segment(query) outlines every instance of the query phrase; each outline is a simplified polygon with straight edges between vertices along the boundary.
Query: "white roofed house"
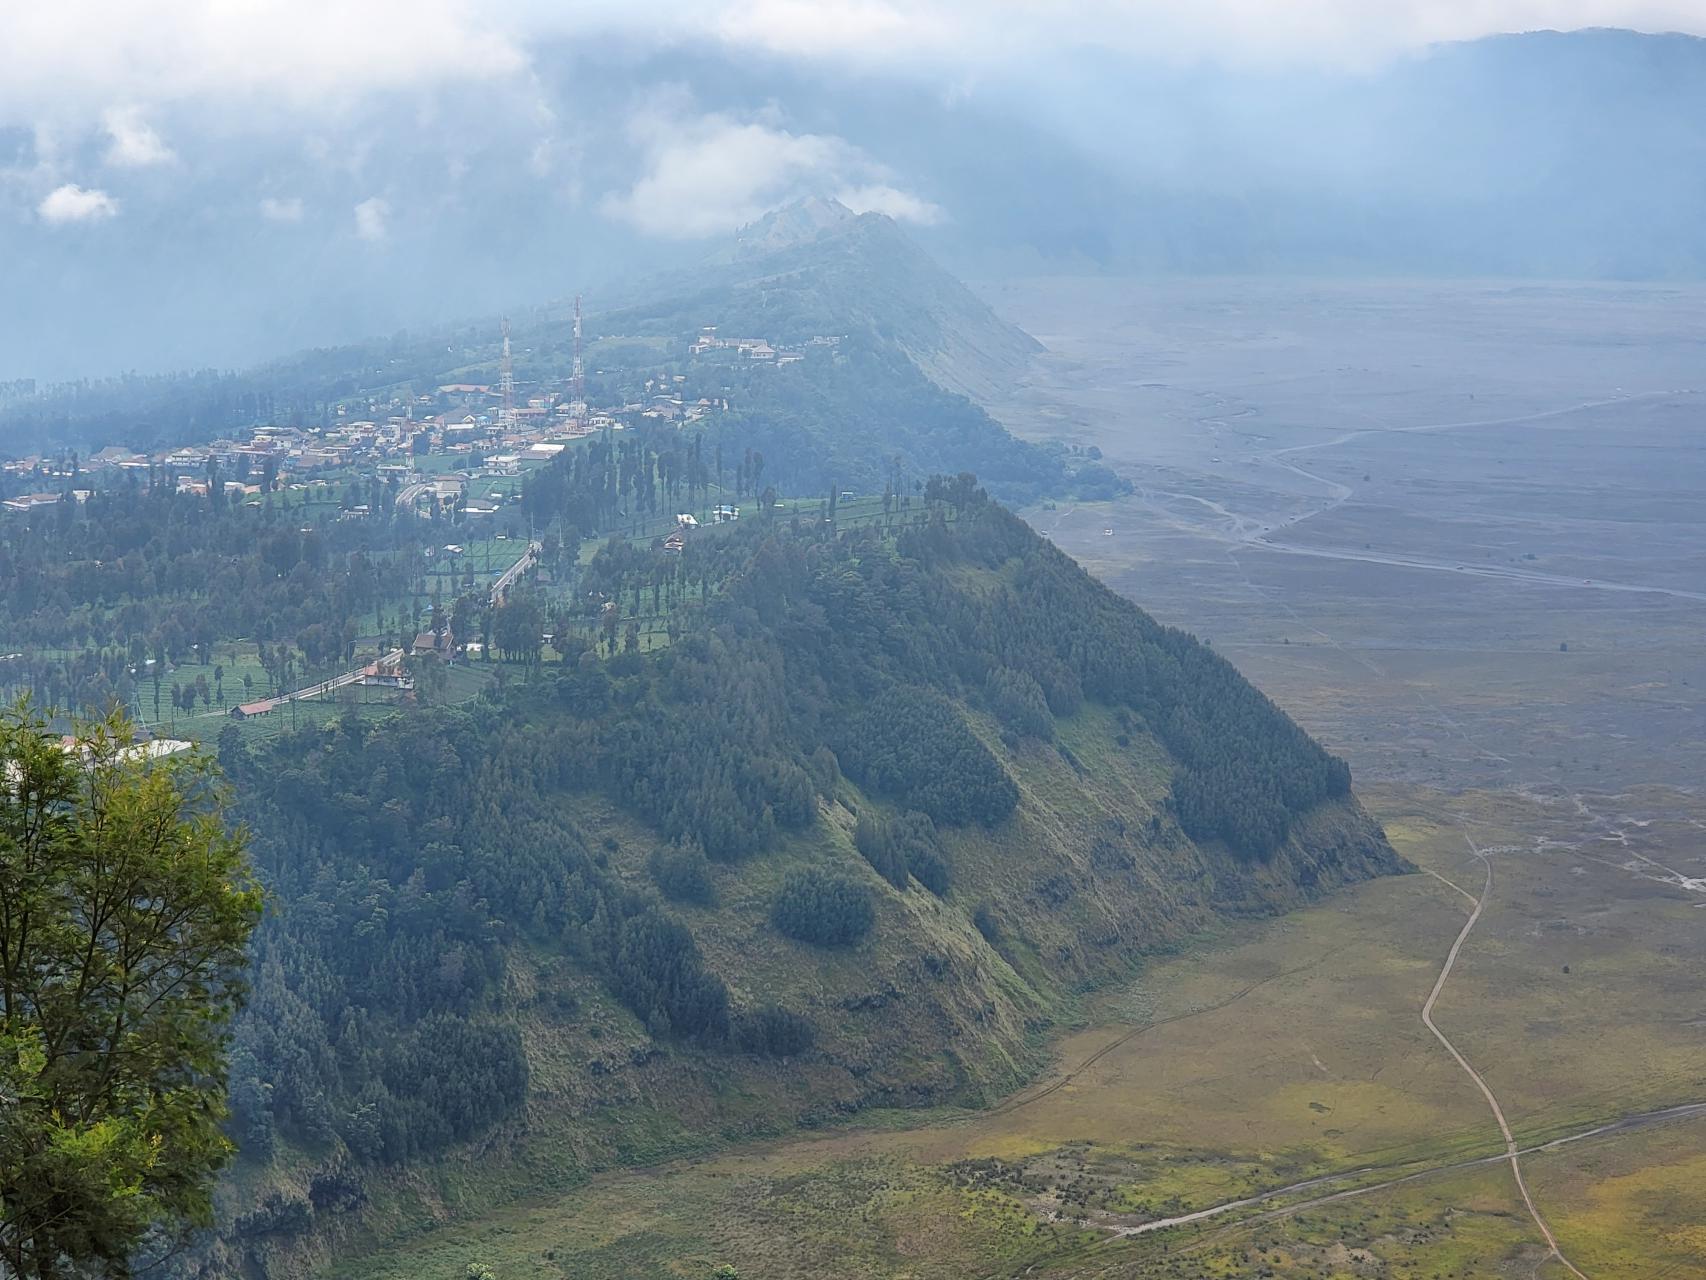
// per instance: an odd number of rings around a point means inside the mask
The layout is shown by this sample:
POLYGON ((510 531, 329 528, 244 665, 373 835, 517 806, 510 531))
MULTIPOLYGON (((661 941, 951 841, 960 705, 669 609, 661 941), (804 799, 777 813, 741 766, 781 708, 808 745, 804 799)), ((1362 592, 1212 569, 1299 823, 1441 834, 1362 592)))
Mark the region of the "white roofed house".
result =
POLYGON ((62 499, 63 494, 46 492, 21 495, 4 501, 4 509, 11 511, 29 511, 59 503, 62 499))

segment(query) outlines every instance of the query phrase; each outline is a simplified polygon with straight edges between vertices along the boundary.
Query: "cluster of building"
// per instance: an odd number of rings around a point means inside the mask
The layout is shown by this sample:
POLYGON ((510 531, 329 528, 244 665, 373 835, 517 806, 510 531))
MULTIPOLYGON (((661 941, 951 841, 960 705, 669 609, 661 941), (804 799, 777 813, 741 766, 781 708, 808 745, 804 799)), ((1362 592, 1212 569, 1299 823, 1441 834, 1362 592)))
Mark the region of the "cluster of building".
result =
POLYGON ((815 336, 797 346, 777 346, 762 338, 725 338, 718 335, 717 326, 704 326, 690 349, 690 354, 696 357, 715 352, 731 352, 735 358, 759 364, 783 366, 805 360, 807 347, 836 347, 841 341, 840 336, 815 336))
MULTIPOLYGON (((403 651, 399 648, 377 658, 374 662, 345 675, 289 694, 243 703, 232 707, 228 714, 235 720, 248 720, 270 714, 294 701, 310 699, 350 686, 388 690, 407 694, 413 691, 415 682, 406 665, 403 651)), ((422 654, 421 639, 417 639, 413 648, 413 653, 422 654)), ((437 642, 434 633, 427 632, 422 637, 437 642)), ((424 652, 435 652, 430 645, 424 652)), ((448 644, 449 636, 446 627, 445 640, 448 644)))
MULTIPOLYGON (((668 554, 679 554, 684 551, 688 536, 701 526, 697 517, 689 513, 681 513, 676 516, 676 527, 655 544, 668 554)), ((712 524, 724 524, 738 520, 740 516, 740 507, 728 504, 718 504, 711 509, 710 517, 712 524)))
MULTIPOLYGON (((78 501, 130 473, 184 492, 204 494, 216 483, 228 494, 257 497, 282 485, 363 473, 401 484, 400 503, 427 510, 429 497, 477 515, 494 509, 499 495, 477 496, 469 491, 475 475, 515 476, 530 466, 548 463, 578 438, 647 419, 686 424, 729 409, 726 398, 684 398, 685 374, 660 374, 645 380, 641 395, 622 404, 599 410, 574 397, 571 382, 563 390, 523 396, 488 383, 454 383, 438 386, 433 393, 338 407, 335 418, 317 427, 258 426, 241 439, 230 438, 146 453, 112 445, 85 458, 34 456, 1 463, 0 470, 38 488, 3 499, 4 510, 25 512, 60 503, 68 489, 78 501), (467 458, 468 466, 432 476, 417 470, 417 459, 433 454, 467 458)), ((760 365, 781 366, 804 360, 807 348, 834 348, 842 339, 823 335, 791 348, 760 338, 721 338, 711 325, 689 347, 694 357, 720 352, 760 365)))

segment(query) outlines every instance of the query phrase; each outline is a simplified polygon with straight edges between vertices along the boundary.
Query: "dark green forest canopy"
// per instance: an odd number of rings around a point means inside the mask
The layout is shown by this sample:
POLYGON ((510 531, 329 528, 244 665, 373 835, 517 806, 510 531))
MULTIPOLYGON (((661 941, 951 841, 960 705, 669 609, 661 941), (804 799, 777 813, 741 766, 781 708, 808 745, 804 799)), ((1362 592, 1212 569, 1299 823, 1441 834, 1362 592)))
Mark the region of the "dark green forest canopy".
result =
POLYGON ((446 518, 425 519, 394 509, 396 486, 373 480, 353 480, 340 487, 332 504, 305 505, 300 494, 272 493, 257 508, 220 495, 204 496, 130 479, 78 502, 0 519, 0 595, 8 604, 0 623, 0 651, 9 652, 2 683, 32 692, 42 705, 73 708, 142 707, 153 692, 157 722, 160 680, 198 693, 203 706, 238 702, 349 667, 361 638, 372 636, 384 617, 392 628, 418 620, 408 616, 421 582, 423 554, 459 534, 446 518), (266 679, 250 691, 223 669, 232 640, 240 637, 256 643, 266 679), (339 514, 358 503, 372 507, 373 518, 341 521, 339 514))
MULTIPOLYGON (((666 649, 600 658, 594 649, 470 707, 397 714, 376 723, 356 716, 252 750, 228 734, 221 757, 246 802, 257 862, 284 908, 263 930, 253 1005, 241 1028, 233 1095, 246 1151, 264 1157, 279 1131, 308 1142, 339 1135, 362 1158, 395 1162, 457 1142, 514 1110, 527 1094, 527 1060, 500 1003, 511 946, 521 941, 583 967, 657 1034, 714 1052, 799 1053, 813 1035, 798 1011, 740 1007, 667 901, 706 902, 709 864, 764 857, 783 835, 821 823, 820 799, 844 794, 842 773, 894 817, 864 807, 856 852, 828 879, 794 882, 775 903, 774 925, 799 945, 854 946, 869 927, 870 893, 953 892, 939 837, 963 825, 1000 827, 1021 799, 998 735, 1036 735, 1036 716, 1070 715, 1089 700, 1152 732, 1174 760, 1172 808, 1183 830, 1253 861, 1267 857, 1303 813, 1348 791, 1350 773, 1212 651, 1119 598, 965 479, 928 485, 928 499, 897 522, 838 533, 822 523, 756 519, 704 534, 698 552, 716 591, 666 649), (668 850, 650 862, 655 888, 624 881, 575 819, 577 796, 612 802, 653 829, 668 850)), ((596 555, 588 575, 620 594, 663 553, 617 541, 596 555)))

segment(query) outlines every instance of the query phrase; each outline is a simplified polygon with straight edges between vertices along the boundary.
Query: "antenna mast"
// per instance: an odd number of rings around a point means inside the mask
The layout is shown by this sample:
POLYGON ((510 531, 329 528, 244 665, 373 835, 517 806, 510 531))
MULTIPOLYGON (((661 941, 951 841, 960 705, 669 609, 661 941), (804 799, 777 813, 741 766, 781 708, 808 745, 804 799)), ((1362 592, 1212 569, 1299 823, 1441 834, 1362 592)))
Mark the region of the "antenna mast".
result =
POLYGON ((582 350, 582 327, 581 296, 577 293, 574 304, 572 386, 571 416, 577 429, 585 429, 588 414, 585 396, 584 373, 582 350))
POLYGON ((500 429, 507 433, 514 432, 517 424, 515 405, 514 382, 509 321, 505 316, 502 321, 502 351, 500 371, 500 385, 501 403, 499 419, 500 429))

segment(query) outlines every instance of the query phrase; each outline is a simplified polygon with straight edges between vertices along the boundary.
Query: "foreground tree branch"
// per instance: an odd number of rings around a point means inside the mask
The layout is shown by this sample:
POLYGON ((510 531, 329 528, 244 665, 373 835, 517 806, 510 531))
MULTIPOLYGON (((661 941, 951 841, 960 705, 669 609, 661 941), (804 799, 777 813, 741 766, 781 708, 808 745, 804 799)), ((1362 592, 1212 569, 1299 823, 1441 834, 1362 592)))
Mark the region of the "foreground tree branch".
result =
POLYGON ((225 1133, 227 1026, 245 996, 246 946, 262 908, 241 832, 228 829, 215 765, 199 751, 157 760, 132 744, 132 727, 119 715, 80 726, 64 743, 43 718, 22 704, 0 714, 0 1274, 27 1280, 84 1275, 126 1277, 143 1238, 181 1237, 210 1220, 212 1179, 233 1152, 225 1133))

